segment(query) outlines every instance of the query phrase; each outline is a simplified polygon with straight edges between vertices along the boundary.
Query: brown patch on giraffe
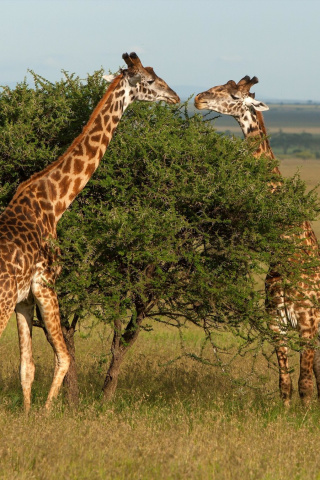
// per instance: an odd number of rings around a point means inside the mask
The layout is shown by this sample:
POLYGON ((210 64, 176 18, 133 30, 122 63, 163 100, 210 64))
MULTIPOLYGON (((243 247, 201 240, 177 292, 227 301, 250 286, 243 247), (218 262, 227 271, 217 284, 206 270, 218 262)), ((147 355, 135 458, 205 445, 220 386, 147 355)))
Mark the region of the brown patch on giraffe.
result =
POLYGON ((71 181, 72 183, 72 178, 68 176, 64 176, 60 182, 59 185, 59 197, 62 198, 67 194, 70 187, 71 181))
POLYGON ((26 217, 24 215, 20 215, 15 218, 17 218, 17 222, 16 220, 15 224, 18 230, 19 226, 23 226, 25 221, 26 221, 26 217))
POLYGON ((37 198, 46 198, 47 196, 47 188, 46 183, 44 180, 40 180, 37 184, 37 188, 36 193, 37 198))
POLYGON ((52 230, 55 224, 55 220, 53 212, 50 212, 48 215, 48 217, 49 225, 50 223, 52 230))
POLYGON ((55 213, 56 217, 59 217, 65 210, 66 205, 65 202, 59 201, 58 201, 55 206, 55 213))
POLYGON ((99 115, 96 120, 94 124, 94 127, 90 130, 90 134, 93 134, 97 132, 101 132, 102 128, 103 130, 102 121, 102 117, 103 116, 99 115))
POLYGON ((96 143, 100 143, 101 137, 101 132, 100 134, 94 135, 93 134, 90 138, 90 140, 96 143))
POLYGON ((50 176, 52 179, 53 180, 58 182, 59 181, 61 177, 61 173, 60 170, 54 170, 56 171, 52 172, 50 176))
POLYGON ((96 168, 96 165, 93 163, 89 163, 87 166, 86 171, 85 169, 85 174, 90 177, 91 177, 96 168))
POLYGON ((27 242, 27 237, 25 233, 20 233, 20 238, 24 244, 25 243, 27 242))
POLYGON ((115 96, 118 100, 118 98, 123 96, 125 92, 125 90, 123 89, 120 90, 115 92, 115 96))
POLYGON ((50 197, 51 201, 54 201, 56 198, 57 194, 57 190, 55 185, 48 177, 47 183, 48 189, 50 193, 50 197))
POLYGON ((32 233, 31 232, 27 232, 27 235, 26 233, 28 241, 32 241, 33 239, 34 238, 32 233))
POLYGON ((82 144, 81 143, 75 148, 74 153, 75 155, 80 157, 83 156, 84 153, 82 144))
POLYGON ((22 206, 18 204, 17 204, 14 209, 14 210, 17 215, 21 213, 22 213, 22 206))
POLYGON ((114 96, 114 93, 111 93, 109 96, 107 103, 106 101, 106 107, 108 104, 108 106, 112 104, 114 96))
POLYGON ((71 171, 73 161, 71 156, 68 156, 65 160, 64 164, 61 170, 63 174, 70 173, 71 171))
POLYGON ((51 202, 43 201, 45 200, 40 200, 40 202, 39 203, 42 210, 50 210, 52 209, 52 205, 51 202))
POLYGON ((93 159, 95 157, 96 153, 96 147, 93 146, 90 142, 90 141, 89 137, 87 137, 84 142, 84 144, 86 151, 86 155, 89 160, 93 159))
POLYGON ((70 195, 69 196, 69 200, 72 200, 79 192, 82 181, 80 178, 76 178, 74 182, 72 191, 70 195))
POLYGON ((41 212, 41 209, 38 201, 34 199, 32 202, 32 208, 35 213, 37 217, 40 216, 41 212))
POLYGON ((73 168, 73 172, 75 175, 79 175, 82 171, 84 167, 84 162, 83 160, 79 158, 75 158, 74 161, 73 168))
POLYGON ((103 134, 101 141, 103 145, 104 144, 106 146, 108 146, 109 142, 109 140, 106 134, 103 134))

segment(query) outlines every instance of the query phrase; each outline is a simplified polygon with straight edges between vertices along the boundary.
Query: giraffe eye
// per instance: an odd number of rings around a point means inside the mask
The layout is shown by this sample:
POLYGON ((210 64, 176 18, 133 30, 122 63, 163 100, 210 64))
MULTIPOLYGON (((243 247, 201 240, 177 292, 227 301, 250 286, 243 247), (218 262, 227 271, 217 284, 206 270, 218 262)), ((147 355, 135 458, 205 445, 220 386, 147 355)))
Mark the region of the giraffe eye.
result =
POLYGON ((241 97, 239 97, 235 95, 231 94, 232 99, 237 100, 240 98, 241 97))
POLYGON ((150 85, 154 83, 154 80, 151 80, 146 82, 150 85))

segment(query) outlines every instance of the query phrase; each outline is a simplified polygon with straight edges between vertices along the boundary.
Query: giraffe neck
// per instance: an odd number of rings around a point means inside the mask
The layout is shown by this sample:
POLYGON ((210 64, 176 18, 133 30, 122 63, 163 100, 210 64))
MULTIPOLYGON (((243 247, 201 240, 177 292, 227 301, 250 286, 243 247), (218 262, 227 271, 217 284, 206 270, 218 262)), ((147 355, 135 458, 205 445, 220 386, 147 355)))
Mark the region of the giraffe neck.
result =
POLYGON ((50 224, 56 224, 64 212, 85 186, 98 166, 112 138, 114 132, 126 108, 134 99, 133 89, 126 78, 121 73, 112 83, 94 110, 88 122, 81 133, 62 156, 43 170, 35 174, 28 180, 20 185, 12 201, 18 201, 19 197, 27 195, 32 190, 32 197, 36 197, 44 214, 47 211, 51 218, 50 224))
POLYGON ((260 142, 254 155, 254 156, 259 157, 263 155, 267 156, 271 158, 275 158, 268 139, 265 125, 262 113, 251 108, 245 110, 241 116, 237 118, 237 120, 243 132, 245 138, 256 138, 260 139, 260 142))
MULTIPOLYGON (((262 113, 251 108, 249 111, 247 109, 241 116, 236 118, 244 134, 245 138, 255 138, 260 137, 260 143, 254 155, 257 158, 263 155, 273 159, 275 158, 268 139, 265 125, 262 113)), ((317 256, 319 253, 318 241, 316 236, 309 221, 304 221, 302 225, 303 229, 302 233, 298 235, 304 239, 305 243, 312 246, 317 256)), ((282 175, 277 165, 272 171, 278 175, 282 175)), ((279 185, 275 184, 272 187, 272 191, 279 185)))

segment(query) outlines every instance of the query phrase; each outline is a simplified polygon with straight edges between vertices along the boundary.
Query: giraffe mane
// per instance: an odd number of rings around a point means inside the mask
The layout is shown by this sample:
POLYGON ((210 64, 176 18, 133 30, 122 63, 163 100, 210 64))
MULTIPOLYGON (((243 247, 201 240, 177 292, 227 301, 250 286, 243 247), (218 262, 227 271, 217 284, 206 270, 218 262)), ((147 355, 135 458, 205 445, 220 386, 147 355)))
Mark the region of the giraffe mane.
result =
POLYGON ((261 130, 264 136, 264 140, 266 143, 269 149, 272 154, 272 158, 275 158, 272 150, 270 144, 266 128, 262 112, 260 111, 255 110, 255 113, 257 117, 257 119, 261 128, 261 130))
POLYGON ((265 125, 264 119, 262 113, 262 112, 255 110, 256 116, 257 114, 258 121, 261 127, 261 129, 264 135, 267 135, 267 131, 265 125))
POLYGON ((79 143, 88 130, 95 118, 97 113, 106 102, 108 98, 115 89, 125 74, 121 73, 114 79, 103 96, 98 103, 85 126, 83 128, 82 132, 76 137, 72 143, 68 148, 57 160, 50 164, 42 170, 33 174, 30 178, 20 184, 17 189, 11 201, 17 198, 21 193, 24 190, 35 181, 45 176, 52 171, 62 163, 65 158, 74 148, 77 143, 79 143))

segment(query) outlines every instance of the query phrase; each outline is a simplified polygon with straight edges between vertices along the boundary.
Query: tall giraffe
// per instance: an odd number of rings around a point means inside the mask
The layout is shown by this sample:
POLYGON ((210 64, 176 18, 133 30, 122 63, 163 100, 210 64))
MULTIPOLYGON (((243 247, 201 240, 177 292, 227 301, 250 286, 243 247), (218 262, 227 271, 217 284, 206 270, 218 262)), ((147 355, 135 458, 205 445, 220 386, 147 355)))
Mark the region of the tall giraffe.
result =
MULTIPOLYGON (((301 273, 301 281, 297 287, 290 292, 290 299, 281 288, 281 278, 276 265, 270 265, 265 283, 266 293, 266 307, 273 319, 270 327, 279 337, 276 351, 279 367, 279 379, 280 393, 285 405, 289 406, 292 393, 292 383, 289 371, 288 356, 288 349, 280 338, 283 333, 283 325, 289 324, 298 329, 303 347, 300 356, 299 393, 303 403, 308 404, 312 395, 313 386, 312 367, 316 377, 318 394, 320 398, 320 362, 318 350, 316 356, 311 344, 317 333, 320 316, 320 311, 314 307, 311 299, 315 298, 320 302, 320 293, 315 286, 320 278, 320 273, 319 269, 308 275, 301 273), (303 290, 306 298, 299 296, 298 290, 303 290)), ((275 158, 268 140, 262 112, 269 109, 263 102, 255 100, 254 95, 250 93, 250 88, 259 81, 256 77, 245 76, 237 83, 232 80, 223 85, 217 86, 198 94, 195 99, 195 106, 199 109, 208 109, 233 116, 239 124, 246 139, 250 137, 259 138, 259 144, 254 154, 257 158, 263 155, 271 158, 275 158)), ((308 249, 308 253, 316 258, 319 258, 319 249, 316 237, 309 222, 305 221, 301 227, 302 232, 299 237, 308 249)), ((280 175, 280 170, 276 166, 273 172, 280 175)), ((295 261, 299 262, 299 258, 295 256, 295 261)))
POLYGON ((135 52, 122 56, 128 67, 115 77, 103 97, 97 105, 82 132, 60 158, 21 184, 6 209, 0 217, 0 336, 15 309, 17 319, 20 349, 20 374, 24 400, 24 407, 27 412, 30 407, 31 389, 35 370, 32 354, 32 322, 35 303, 38 305, 55 354, 56 364, 52 383, 46 403, 46 408, 50 407, 52 401, 58 394, 61 384, 69 366, 69 357, 61 330, 58 301, 54 288, 55 281, 59 271, 55 265, 56 253, 51 245, 50 239, 56 238, 56 225, 64 212, 85 186, 96 169, 127 106, 135 100, 155 101, 160 100, 173 104, 180 101, 178 95, 149 67, 144 68, 135 52))

